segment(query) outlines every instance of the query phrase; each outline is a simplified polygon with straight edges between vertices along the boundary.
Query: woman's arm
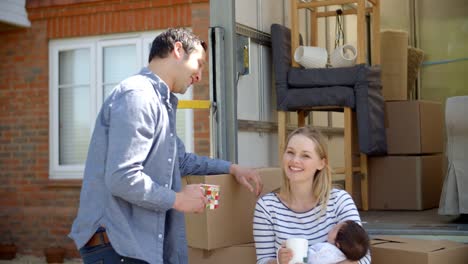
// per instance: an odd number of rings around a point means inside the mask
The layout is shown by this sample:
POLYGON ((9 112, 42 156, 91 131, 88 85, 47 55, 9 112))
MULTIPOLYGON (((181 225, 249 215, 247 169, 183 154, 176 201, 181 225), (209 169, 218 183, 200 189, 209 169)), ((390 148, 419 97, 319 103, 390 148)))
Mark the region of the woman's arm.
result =
MULTIPOLYGON (((348 193, 344 191, 340 191, 337 197, 336 202, 336 214, 338 222, 340 222, 348 220, 352 220, 356 222, 361 225, 361 219, 359 213, 355 204, 352 198, 348 193)), ((349 262, 343 262, 343 264, 357 263, 362 264, 371 264, 371 257, 369 249, 367 254, 357 262, 345 260, 349 262)))
POLYGON ((271 220, 271 216, 263 199, 262 196, 257 202, 254 213, 253 226, 253 234, 255 243, 257 259, 257 264, 276 264, 276 258, 275 235, 273 229, 273 224, 271 220))
POLYGON ((371 259, 370 250, 369 250, 366 255, 367 256, 365 256, 359 260, 359 264, 369 264, 371 263, 371 259))

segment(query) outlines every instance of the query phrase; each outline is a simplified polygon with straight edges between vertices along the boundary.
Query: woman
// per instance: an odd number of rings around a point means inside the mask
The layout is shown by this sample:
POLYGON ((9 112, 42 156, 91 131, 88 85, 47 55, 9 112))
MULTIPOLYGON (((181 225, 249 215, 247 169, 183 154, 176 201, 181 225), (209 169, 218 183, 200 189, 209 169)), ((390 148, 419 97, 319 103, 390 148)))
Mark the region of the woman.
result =
MULTIPOLYGON (((279 194, 273 193, 266 194, 258 200, 254 214, 254 224, 253 228, 257 258, 257 264, 288 264, 292 257, 292 251, 285 247, 284 242, 290 237, 302 237, 307 239, 310 245, 327 241, 328 234, 336 224, 347 220, 351 220, 361 224, 359 213, 351 197, 346 191, 332 188, 332 180, 331 171, 328 161, 328 156, 323 136, 317 130, 306 127, 301 127, 292 132, 288 138, 282 161, 284 176, 283 185, 280 190, 279 194)), ((370 263, 370 253, 357 262, 346 260, 340 263, 370 263)))

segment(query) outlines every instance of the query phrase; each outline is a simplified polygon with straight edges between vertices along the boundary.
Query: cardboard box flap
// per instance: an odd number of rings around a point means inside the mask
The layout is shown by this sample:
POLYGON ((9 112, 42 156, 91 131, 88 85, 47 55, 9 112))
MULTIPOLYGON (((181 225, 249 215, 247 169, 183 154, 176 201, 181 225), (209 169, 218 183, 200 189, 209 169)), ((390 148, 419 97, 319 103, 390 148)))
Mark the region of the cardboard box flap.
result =
POLYGON ((428 240, 390 236, 379 236, 372 239, 371 241, 372 263, 375 264, 437 264, 441 263, 460 264, 468 264, 468 245, 454 241, 442 240, 428 240))
POLYGON ((401 242, 407 242, 408 238, 401 237, 399 236, 385 235, 381 235, 371 239, 374 240, 378 241, 401 242))
POLYGON ((388 238, 376 237, 378 238, 373 238, 371 241, 371 245, 378 245, 392 243, 405 243, 405 241, 403 241, 400 239, 394 239, 388 238))
MULTIPOLYGON (((222 174, 218 175, 188 175, 183 177, 182 180, 183 184, 203 184, 201 183, 220 185, 221 187, 226 186, 232 186, 234 182, 235 187, 231 187, 233 188, 244 189, 245 187, 237 183, 233 176, 229 174, 222 174), (222 175, 229 176, 224 178, 218 177, 222 175)), ((279 181, 275 181, 263 180, 263 187, 261 195, 267 194, 267 193, 279 191, 281 182, 279 181)), ((255 168, 260 173, 261 177, 272 177, 275 175, 281 175, 282 171, 280 168, 255 168)), ((220 196, 222 200, 222 193, 220 196)), ((251 195, 254 196, 254 194, 251 195)))
POLYGON ((371 245, 374 247, 389 249, 394 249, 402 251, 415 252, 424 253, 428 253, 446 250, 462 246, 460 244, 452 241, 444 240, 425 240, 408 238, 392 236, 377 237, 371 240, 371 245))

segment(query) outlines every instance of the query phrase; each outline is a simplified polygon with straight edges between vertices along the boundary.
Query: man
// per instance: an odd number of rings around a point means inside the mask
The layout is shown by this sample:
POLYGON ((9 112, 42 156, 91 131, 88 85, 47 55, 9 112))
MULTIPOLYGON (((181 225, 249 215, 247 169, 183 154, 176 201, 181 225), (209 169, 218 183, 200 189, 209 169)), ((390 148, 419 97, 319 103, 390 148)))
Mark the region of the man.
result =
POLYGON ((185 93, 188 87, 200 81, 202 71, 206 58, 206 44, 191 33, 183 29, 170 29, 156 37, 152 44, 148 67, 143 68, 139 74, 128 78, 116 86, 104 103, 97 118, 89 149, 85 168, 78 215, 73 224, 70 236, 75 242, 85 263, 187 263, 187 247, 183 212, 202 212, 207 202, 198 183, 181 188, 181 175, 213 174, 230 173, 242 184, 258 196, 263 186, 257 172, 226 161, 208 158, 185 152, 184 144, 176 135, 175 113, 178 101, 173 93, 185 93))

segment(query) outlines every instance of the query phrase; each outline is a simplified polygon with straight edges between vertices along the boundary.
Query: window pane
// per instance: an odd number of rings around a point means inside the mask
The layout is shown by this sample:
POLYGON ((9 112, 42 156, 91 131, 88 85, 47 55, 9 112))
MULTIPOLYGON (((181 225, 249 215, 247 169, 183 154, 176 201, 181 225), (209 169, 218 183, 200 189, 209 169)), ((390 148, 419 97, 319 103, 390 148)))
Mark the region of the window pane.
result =
POLYGON ((84 164, 90 139, 90 113, 89 86, 79 86, 81 87, 64 88, 59 90, 59 165, 67 165, 84 164))
MULTIPOLYGON (((193 143, 194 142, 193 135, 193 109, 177 109, 176 116, 176 130, 179 137, 184 143, 187 152, 193 152, 194 148, 193 143)), ((175 94, 179 100, 192 100, 192 91, 193 87, 190 87, 185 94, 175 94)))
POLYGON ((91 122, 90 117, 90 73, 89 69, 90 65, 90 53, 89 49, 79 49, 59 52, 59 165, 73 165, 84 164, 90 137, 90 126, 91 122))
POLYGON ((114 83, 110 84, 104 85, 104 99, 105 101, 105 97, 106 99, 112 90, 118 83, 114 83))
POLYGON ((128 77, 137 73, 139 69, 137 65, 136 45, 132 44, 131 45, 113 46, 105 47, 103 50, 103 80, 104 88, 103 86, 104 99, 108 96, 111 89, 118 83, 124 79, 128 77))
POLYGON ((89 65, 90 57, 90 53, 89 49, 75 49, 77 50, 61 51, 59 54, 59 86, 74 84, 89 84, 90 80, 89 65))

